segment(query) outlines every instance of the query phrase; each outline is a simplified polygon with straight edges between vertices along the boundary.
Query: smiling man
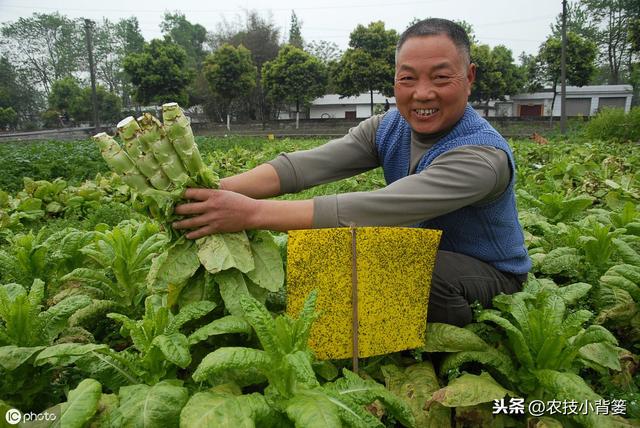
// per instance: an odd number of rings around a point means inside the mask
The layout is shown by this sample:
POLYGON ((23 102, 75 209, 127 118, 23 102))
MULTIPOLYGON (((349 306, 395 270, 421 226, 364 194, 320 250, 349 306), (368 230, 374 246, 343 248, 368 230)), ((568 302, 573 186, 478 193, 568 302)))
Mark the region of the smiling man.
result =
POLYGON ((396 68, 394 88, 397 108, 365 120, 343 137, 311 150, 282 154, 274 160, 239 175, 222 179, 221 190, 189 189, 185 196, 194 202, 177 206, 176 213, 190 217, 175 224, 176 229, 192 229, 186 236, 193 239, 212 233, 250 229, 267 229, 284 231, 292 229, 356 226, 417 226, 444 230, 433 275, 428 316, 429 321, 465 325, 472 320, 471 304, 476 300, 488 308, 494 295, 519 291, 531 266, 516 210, 514 188, 515 166, 512 153, 506 141, 468 105, 468 98, 475 78, 476 66, 470 61, 468 36, 458 24, 442 19, 427 19, 414 24, 401 35, 396 51, 396 68), (301 201, 276 201, 263 199, 286 193, 294 193, 313 186, 355 175, 382 166, 387 185, 379 190, 323 196, 301 201))

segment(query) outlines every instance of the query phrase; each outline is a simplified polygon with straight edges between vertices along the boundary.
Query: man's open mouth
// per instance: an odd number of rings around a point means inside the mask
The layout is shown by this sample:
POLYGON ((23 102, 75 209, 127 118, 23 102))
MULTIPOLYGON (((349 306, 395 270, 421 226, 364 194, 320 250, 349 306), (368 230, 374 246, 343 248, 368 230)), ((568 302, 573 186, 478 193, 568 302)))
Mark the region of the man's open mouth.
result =
POLYGON ((440 110, 438 109, 433 108, 431 109, 416 109, 412 110, 419 116, 422 116, 427 117, 432 115, 438 112, 440 110))

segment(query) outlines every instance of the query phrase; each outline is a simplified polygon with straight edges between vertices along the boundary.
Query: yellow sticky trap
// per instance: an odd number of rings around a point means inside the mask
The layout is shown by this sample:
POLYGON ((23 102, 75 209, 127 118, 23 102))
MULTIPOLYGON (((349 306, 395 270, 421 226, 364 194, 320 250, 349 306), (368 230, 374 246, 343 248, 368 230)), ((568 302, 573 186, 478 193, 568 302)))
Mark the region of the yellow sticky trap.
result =
POLYGON ((275 138, 274 134, 268 134, 268 140, 272 141, 276 139, 275 138))
MULTIPOLYGON (((366 357, 424 346, 428 299, 436 253, 442 231, 417 228, 383 227, 356 228, 356 262, 358 285, 358 357, 366 357)), ((287 256, 287 315, 297 317, 308 294, 314 289, 318 290, 316 309, 321 314, 312 327, 309 343, 319 359, 338 359, 351 358, 353 353, 352 332, 352 236, 349 228, 323 229, 289 231, 287 256)))

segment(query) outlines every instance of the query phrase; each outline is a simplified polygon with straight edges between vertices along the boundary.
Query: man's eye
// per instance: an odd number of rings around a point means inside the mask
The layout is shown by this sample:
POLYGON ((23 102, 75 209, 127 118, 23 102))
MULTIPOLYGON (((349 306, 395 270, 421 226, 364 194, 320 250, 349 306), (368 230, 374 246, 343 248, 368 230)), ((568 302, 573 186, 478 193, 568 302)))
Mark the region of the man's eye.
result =
POLYGON ((413 80, 413 77, 411 76, 403 76, 398 78, 399 81, 406 81, 413 80))

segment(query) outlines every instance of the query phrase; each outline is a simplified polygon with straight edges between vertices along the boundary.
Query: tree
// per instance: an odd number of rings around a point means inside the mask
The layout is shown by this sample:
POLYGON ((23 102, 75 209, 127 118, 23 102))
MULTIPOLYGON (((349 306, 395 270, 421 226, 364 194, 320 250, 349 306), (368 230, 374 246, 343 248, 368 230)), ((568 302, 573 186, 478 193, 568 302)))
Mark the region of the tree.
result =
POLYGON ((201 87, 198 83, 204 80, 202 68, 202 63, 206 54, 204 46, 207 41, 207 31, 201 24, 193 24, 186 19, 185 15, 179 12, 172 14, 168 12, 164 14, 164 19, 160 25, 163 34, 182 47, 186 53, 188 58, 187 65, 192 70, 195 77, 187 88, 190 103, 195 104, 207 104, 207 91, 203 92, 201 87))
POLYGON ((298 21, 297 14, 296 16, 295 11, 292 11, 291 19, 290 24, 291 26, 289 30, 289 39, 288 44, 297 48, 302 49, 304 44, 304 42, 301 33, 301 27, 302 23, 298 21))
POLYGON ((477 45, 471 45, 471 61, 476 64, 476 79, 473 85, 470 100, 480 102, 485 102, 485 115, 488 115, 488 101, 497 99, 504 100, 506 95, 514 94, 520 91, 524 85, 524 75, 520 68, 514 64, 511 51, 507 48, 501 45, 491 48, 487 45, 477 45))
MULTIPOLYGON (((567 83, 571 85, 582 86, 589 84, 595 72, 595 61, 597 53, 597 49, 594 43, 581 37, 574 33, 567 33, 566 72, 567 83)), ((557 86, 560 80, 561 68, 561 40, 551 35, 541 46, 535 62, 530 66, 529 77, 535 78, 530 84, 533 90, 539 88, 546 84, 551 84, 553 91, 552 111, 557 93, 557 86)))
POLYGON ((17 22, 4 24, 1 31, 3 38, 3 43, 9 53, 11 62, 26 72, 26 76, 29 80, 25 84, 37 85, 48 94, 52 83, 61 78, 70 76, 79 69, 85 55, 84 35, 77 22, 57 13, 49 14, 34 13, 31 18, 19 18, 17 22))
MULTIPOLYGON (((96 92, 98 107, 100 114, 99 121, 114 124, 121 118, 121 111, 122 105, 120 99, 116 94, 109 92, 99 84, 96 88, 96 92)), ((69 109, 69 114, 77 121, 91 121, 93 117, 92 100, 92 92, 91 87, 84 87, 71 101, 69 109)))
MULTIPOLYGON (((92 98, 91 86, 81 87, 74 78, 66 77, 53 83, 50 94, 48 98, 49 104, 49 111, 54 112, 58 115, 66 115, 78 122, 90 121, 93 119, 92 98)), ((102 85, 97 85, 96 90, 98 109, 100 116, 99 120, 103 122, 114 123, 121 117, 121 108, 122 104, 119 97, 115 94, 106 90, 102 85)), ((49 113, 53 117, 54 113, 49 113)))
MULTIPOLYGON (((53 83, 51 89, 48 99, 49 104, 49 108, 58 111, 60 114, 69 113, 70 106, 81 93, 81 89, 77 81, 72 77, 66 77, 53 83)), ((91 99, 89 99, 89 108, 91 108, 91 99)))
POLYGON ((200 67, 205 55, 204 45, 207 38, 207 31, 202 25, 189 22, 183 13, 177 12, 173 14, 166 12, 164 18, 160 25, 163 34, 169 36, 173 41, 184 49, 189 59, 187 64, 195 69, 200 67))
POLYGON ((184 106, 188 105, 188 95, 186 89, 193 76, 192 70, 187 67, 187 56, 183 48, 173 42, 166 36, 164 40, 156 39, 145 45, 141 53, 131 53, 126 56, 123 63, 124 69, 129 76, 134 87, 134 97, 140 104, 176 102, 184 106))
POLYGON ((266 120, 272 116, 270 106, 265 100, 261 82, 261 71, 264 63, 275 58, 280 48, 279 42, 280 34, 278 27, 273 22, 271 17, 263 18, 255 11, 248 11, 243 22, 238 22, 231 24, 225 21, 219 26, 217 31, 212 38, 211 45, 215 51, 226 43, 237 47, 242 45, 250 51, 253 64, 257 67, 257 79, 254 91, 242 100, 242 104, 237 110, 240 115, 245 114, 248 118, 266 120))
MULTIPOLYGON (((566 15, 566 22, 567 32, 572 32, 586 39, 595 40, 597 36, 597 30, 592 22, 589 14, 585 7, 582 6, 579 1, 574 2, 567 2, 566 15)), ((561 38, 562 32, 562 12, 557 15, 555 22, 551 25, 552 35, 557 38, 561 38)))
POLYGON ((304 50, 308 52, 312 55, 317 58, 326 65, 334 61, 338 61, 341 56, 342 56, 342 52, 339 47, 335 42, 331 42, 323 40, 315 41, 305 44, 304 50))
POLYGON ((25 125, 29 126, 29 122, 35 126, 35 118, 39 115, 39 111, 44 107, 44 99, 34 86, 24 83, 29 81, 24 75, 24 72, 16 69, 6 56, 0 58, 0 108, 10 109, 16 113, 16 121, 10 126, 20 126, 25 125))
POLYGON ((633 53, 631 47, 631 41, 629 37, 629 30, 633 25, 634 20, 640 18, 640 5, 637 0, 580 0, 580 6, 589 17, 589 23, 594 30, 593 38, 600 49, 600 62, 608 68, 608 84, 617 84, 622 82, 624 73, 631 69, 633 53))
POLYGON ((227 124, 229 123, 232 106, 234 101, 247 95, 255 88, 256 84, 257 70, 251 59, 251 53, 242 45, 236 48, 228 44, 224 44, 212 54, 208 55, 205 59, 204 64, 204 73, 212 91, 220 100, 222 110, 227 117, 227 124))
POLYGON ((11 107, 4 108, 0 107, 0 129, 4 130, 8 128, 11 129, 15 127, 17 123, 18 117, 16 111, 11 107))
POLYGON ((395 70, 394 63, 395 49, 399 36, 395 30, 386 30, 383 22, 379 21, 370 24, 366 27, 359 25, 350 35, 350 47, 343 55, 340 61, 331 68, 332 79, 341 96, 356 96, 366 91, 370 93, 371 116, 373 114, 373 92, 378 91, 387 96, 393 96, 393 81, 395 70))
POLYGON ((290 45, 286 45, 280 51, 277 57, 272 61, 265 64, 262 71, 262 80, 266 92, 271 99, 289 103, 296 103, 296 119, 298 119, 301 104, 306 105, 319 96, 324 95, 327 82, 327 70, 325 65, 316 58, 300 49, 290 45))
POLYGON ((106 85, 109 91, 120 95, 125 106, 130 104, 131 81, 123 69, 123 58, 129 54, 142 52, 144 45, 144 39, 140 32, 137 17, 123 18, 115 24, 106 19, 95 29, 93 45, 97 79, 106 85))

